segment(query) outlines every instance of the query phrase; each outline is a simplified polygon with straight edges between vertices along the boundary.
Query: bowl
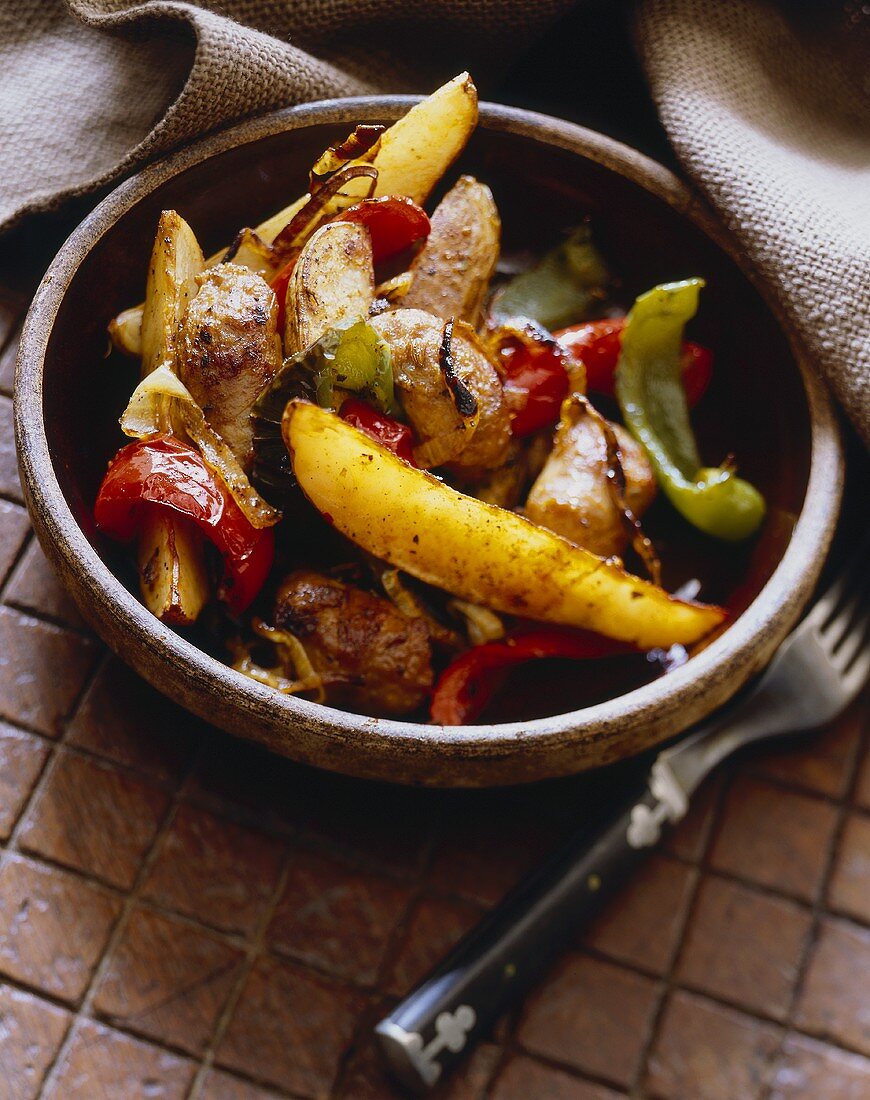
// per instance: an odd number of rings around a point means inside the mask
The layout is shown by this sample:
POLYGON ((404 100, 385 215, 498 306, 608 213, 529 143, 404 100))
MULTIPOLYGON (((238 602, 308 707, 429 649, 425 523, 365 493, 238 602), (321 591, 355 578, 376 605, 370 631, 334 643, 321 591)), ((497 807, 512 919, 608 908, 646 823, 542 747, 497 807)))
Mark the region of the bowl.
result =
MULTIPOLYGON (((175 207, 193 225, 207 255, 228 241, 237 226, 255 224, 296 196, 316 155, 357 121, 390 122, 405 113, 416 97, 391 96, 336 100, 277 111, 206 138, 147 168, 115 189, 74 231, 48 269, 33 300, 20 345, 15 402, 16 435, 25 494, 39 541, 87 620, 117 654, 154 686, 200 717, 294 759, 356 776, 427 785, 478 786, 524 782, 571 773, 629 756, 686 729, 721 705, 767 662, 811 595, 834 530, 842 489, 843 459, 838 427, 827 393, 805 360, 791 329, 730 238, 691 190, 657 163, 603 136, 539 114, 488 104, 481 105, 479 127, 455 170, 472 171, 491 186, 503 216, 507 248, 536 248, 587 213, 593 216, 605 251, 632 294, 663 281, 701 274, 708 282, 695 332, 717 351, 716 391, 705 401, 699 429, 705 452, 717 462, 733 447, 739 451, 742 472, 762 488, 770 506, 765 526, 749 548, 711 557, 708 572, 729 577, 727 596, 734 615, 728 628, 680 668, 633 690, 563 713, 528 719, 521 699, 503 723, 453 728, 357 715, 279 694, 246 678, 154 618, 125 584, 117 550, 101 540, 92 523, 92 505, 107 461, 120 444, 116 420, 134 383, 135 367, 106 358, 106 323, 116 312, 140 299, 156 220, 162 208, 175 207)), ((539 687, 532 693, 559 710, 559 692, 539 687)))

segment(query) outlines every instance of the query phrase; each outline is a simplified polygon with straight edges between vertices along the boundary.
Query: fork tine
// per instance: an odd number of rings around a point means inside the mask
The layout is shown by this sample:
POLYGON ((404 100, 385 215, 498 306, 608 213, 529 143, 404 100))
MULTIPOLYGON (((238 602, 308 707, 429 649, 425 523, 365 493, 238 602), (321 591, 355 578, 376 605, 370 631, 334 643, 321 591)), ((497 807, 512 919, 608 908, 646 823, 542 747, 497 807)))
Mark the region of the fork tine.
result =
POLYGON ((846 599, 842 600, 835 616, 820 633, 825 644, 833 655, 838 655, 841 648, 855 636, 862 634, 862 626, 867 616, 868 594, 870 590, 870 576, 865 575, 856 590, 846 599))
POLYGON ((868 579, 870 552, 870 534, 865 534, 860 540, 856 549, 848 560, 836 579, 821 596, 807 617, 816 627, 820 634, 825 633, 838 616, 844 603, 853 593, 856 585, 862 585, 868 579))
POLYGON ((850 632, 848 631, 839 646, 835 649, 832 660, 836 667, 846 673, 861 653, 867 651, 870 638, 870 620, 866 616, 863 621, 859 620, 855 622, 850 632))
POLYGON ((849 668, 841 681, 843 689, 849 701, 858 696, 870 675, 870 647, 865 646, 849 668))

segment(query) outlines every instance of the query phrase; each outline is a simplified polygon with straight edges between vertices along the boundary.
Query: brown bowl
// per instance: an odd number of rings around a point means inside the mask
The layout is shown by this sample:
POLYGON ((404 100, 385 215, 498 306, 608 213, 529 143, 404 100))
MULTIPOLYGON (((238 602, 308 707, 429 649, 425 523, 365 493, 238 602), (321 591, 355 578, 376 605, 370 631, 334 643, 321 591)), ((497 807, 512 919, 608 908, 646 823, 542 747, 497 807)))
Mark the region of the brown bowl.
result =
MULTIPOLYGON (((828 397, 743 257, 693 193, 660 165, 602 136, 548 117, 493 105, 482 105, 480 125, 458 167, 488 182, 502 211, 508 247, 541 249, 562 228, 592 214, 606 254, 623 278, 627 297, 656 283, 699 274, 708 280, 696 333, 717 350, 716 383, 699 416, 704 451, 716 462, 734 448, 744 474, 761 487, 771 507, 763 531, 748 549, 702 554, 716 598, 727 598, 735 616, 727 630, 680 669, 635 689, 578 709, 576 698, 540 681, 533 694, 550 700, 551 716, 479 726, 449 728, 361 716, 278 694, 242 676, 155 619, 123 583, 121 558, 95 533, 90 512, 107 461, 120 443, 116 421, 134 382, 134 366, 106 360, 106 323, 117 311, 140 299, 153 232, 161 208, 175 207, 192 223, 207 255, 228 241, 237 226, 255 224, 296 195, 316 154, 358 120, 390 122, 417 100, 393 96, 339 100, 283 110, 242 124, 183 150, 117 187, 72 234, 50 267, 33 301, 21 341, 16 388, 16 436, 28 505, 41 543, 84 615, 113 650, 158 689, 209 721, 307 763, 359 776, 433 785, 477 786, 528 781, 571 773, 630 755, 686 728, 719 706, 764 665, 796 620, 813 588, 834 530, 842 489, 843 463, 839 433, 828 397)), ((512 717, 526 713, 529 693, 509 699, 512 717)))

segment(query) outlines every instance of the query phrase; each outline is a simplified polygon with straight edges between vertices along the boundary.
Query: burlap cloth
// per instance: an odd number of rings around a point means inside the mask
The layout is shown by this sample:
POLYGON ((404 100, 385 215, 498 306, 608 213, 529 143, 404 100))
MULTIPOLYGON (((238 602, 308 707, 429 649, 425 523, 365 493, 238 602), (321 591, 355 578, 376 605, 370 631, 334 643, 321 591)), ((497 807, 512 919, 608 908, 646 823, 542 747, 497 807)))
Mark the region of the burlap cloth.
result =
MULTIPOLYGON (((572 0, 146 0, 0 0, 0 230, 22 217, 113 179, 187 139, 244 115, 317 98, 385 90, 426 91, 464 67, 472 71, 485 93, 487 80, 565 11, 572 0)), ((614 15, 633 18, 637 45, 664 125, 685 170, 716 208, 775 292, 866 442, 870 440, 870 20, 862 0, 641 0, 631 12, 616 4, 614 15)), ((578 64, 595 42, 578 43, 578 64)))

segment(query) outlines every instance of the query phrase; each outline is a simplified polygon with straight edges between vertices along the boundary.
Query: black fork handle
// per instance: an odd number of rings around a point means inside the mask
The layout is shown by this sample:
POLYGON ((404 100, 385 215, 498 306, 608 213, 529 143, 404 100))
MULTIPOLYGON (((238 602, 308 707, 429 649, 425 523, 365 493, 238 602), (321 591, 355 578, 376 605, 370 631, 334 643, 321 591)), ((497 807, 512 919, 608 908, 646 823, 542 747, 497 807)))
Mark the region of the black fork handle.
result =
POLYGON ((662 824, 661 803, 648 790, 623 806, 606 823, 579 831, 538 870, 526 878, 478 925, 465 936, 450 954, 375 1028, 380 1045, 394 1074, 414 1091, 424 1092, 436 1084, 488 1030, 499 1015, 531 986, 575 934, 599 909, 655 844, 662 824))

